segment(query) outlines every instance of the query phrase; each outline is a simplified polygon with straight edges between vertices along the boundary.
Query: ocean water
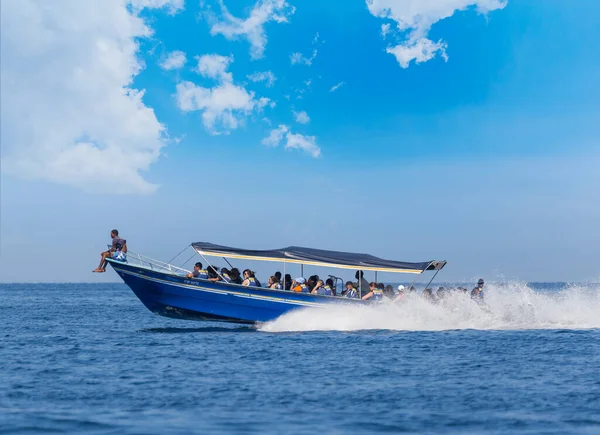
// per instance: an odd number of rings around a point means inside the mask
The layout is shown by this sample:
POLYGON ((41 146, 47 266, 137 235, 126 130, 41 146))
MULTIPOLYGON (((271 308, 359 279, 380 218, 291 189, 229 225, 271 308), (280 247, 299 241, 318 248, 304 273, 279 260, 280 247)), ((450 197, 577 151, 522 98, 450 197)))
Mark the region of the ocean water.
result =
POLYGON ((81 284, 60 285, 38 284, 0 285, 1 338, 0 343, 0 433, 100 433, 104 434, 223 433, 366 433, 421 433, 600 434, 600 286, 592 285, 537 284, 510 283, 488 287, 486 296, 491 312, 485 312, 466 298, 455 297, 435 306, 416 296, 397 306, 331 308, 297 311, 258 327, 170 320, 149 313, 124 284, 97 285, 81 284))

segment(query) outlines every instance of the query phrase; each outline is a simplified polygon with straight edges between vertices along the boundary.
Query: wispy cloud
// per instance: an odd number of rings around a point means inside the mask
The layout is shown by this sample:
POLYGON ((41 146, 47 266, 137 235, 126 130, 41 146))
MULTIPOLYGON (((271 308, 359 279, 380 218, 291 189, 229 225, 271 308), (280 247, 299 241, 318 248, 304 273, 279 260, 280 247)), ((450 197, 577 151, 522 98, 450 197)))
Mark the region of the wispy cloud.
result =
POLYGON ((265 82, 266 87, 271 87, 275 84, 276 79, 275 75, 270 71, 265 71, 263 72, 256 72, 252 74, 247 75, 248 79, 254 82, 265 82))
POLYGON ((160 63, 160 67, 165 70, 173 70, 182 68, 186 62, 186 54, 182 51, 172 51, 167 57, 164 61, 160 63))
MULTIPOLYGON (((439 21, 452 16, 458 10, 464 10, 470 7, 475 7, 480 13, 485 14, 491 11, 504 8, 508 0, 434 0, 421 2, 401 0, 366 0, 367 7, 372 15, 381 18, 394 21, 396 25, 395 31, 398 35, 400 42, 394 46, 388 46, 386 51, 394 55, 402 68, 408 68, 411 62, 420 63, 429 61, 439 54, 444 60, 448 59, 446 52, 447 44, 440 39, 436 43, 427 37, 432 25, 439 21)), ((381 33, 384 39, 393 31, 387 23, 381 26, 381 33)))
POLYGON ((313 136, 308 136, 291 132, 288 126, 281 124, 276 128, 270 131, 270 135, 261 141, 265 145, 276 147, 283 143, 285 149, 299 149, 316 158, 320 156, 321 152, 320 148, 316 143, 316 138, 313 136))
POLYGON ((138 11, 144 8, 164 8, 168 9, 169 13, 173 15, 184 9, 184 0, 129 0, 133 10, 138 11))
POLYGON ((247 39, 251 45, 250 54, 252 59, 258 59, 263 57, 267 41, 267 37, 264 28, 265 23, 272 21, 279 23, 283 23, 288 22, 288 18, 295 12, 295 8, 291 6, 284 0, 259 0, 252 9, 248 18, 242 19, 233 16, 227 9, 221 0, 220 3, 222 12, 222 16, 220 19, 209 13, 208 15, 209 21, 213 23, 210 32, 213 35, 221 34, 230 41, 241 37, 247 39))
POLYGON ((303 124, 306 124, 310 122, 310 118, 307 113, 306 111, 301 111, 299 112, 293 111, 294 118, 296 122, 303 124))
POLYGON ((342 81, 338 83, 330 88, 329 92, 334 92, 342 86, 345 85, 345 81, 342 81))
POLYGON ((291 64, 294 65, 299 64, 303 64, 309 66, 311 66, 313 62, 317 55, 317 49, 314 49, 311 56, 309 57, 304 56, 302 53, 297 52, 291 53, 290 58, 291 64))

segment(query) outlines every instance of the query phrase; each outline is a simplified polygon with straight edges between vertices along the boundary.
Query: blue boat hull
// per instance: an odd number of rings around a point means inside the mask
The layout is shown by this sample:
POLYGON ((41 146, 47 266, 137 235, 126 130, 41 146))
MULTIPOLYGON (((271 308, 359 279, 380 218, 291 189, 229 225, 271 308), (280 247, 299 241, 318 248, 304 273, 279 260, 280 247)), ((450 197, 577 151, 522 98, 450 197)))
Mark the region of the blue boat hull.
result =
POLYGON ((192 279, 111 260, 110 264, 139 299, 150 311, 165 317, 192 320, 205 320, 241 323, 253 323, 270 321, 292 310, 307 307, 318 307, 333 303, 356 304, 363 304, 363 301, 254 287, 248 287, 220 282, 192 279))

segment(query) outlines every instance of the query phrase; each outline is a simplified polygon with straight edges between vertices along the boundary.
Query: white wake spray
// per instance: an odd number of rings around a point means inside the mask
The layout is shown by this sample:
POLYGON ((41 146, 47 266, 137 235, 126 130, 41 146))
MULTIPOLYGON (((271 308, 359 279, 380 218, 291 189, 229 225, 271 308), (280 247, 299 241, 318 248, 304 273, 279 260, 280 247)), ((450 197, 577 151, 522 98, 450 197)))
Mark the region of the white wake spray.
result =
POLYGON ((335 330, 342 331, 375 330, 429 331, 463 329, 581 329, 600 328, 600 285, 572 286, 560 291, 535 291, 520 282, 499 285, 486 285, 485 299, 490 308, 486 311, 472 301, 468 294, 452 293, 437 304, 433 304, 414 293, 405 298, 402 302, 394 304, 390 302, 367 306, 351 306, 339 304, 316 308, 309 308, 293 311, 259 327, 260 332, 320 331, 335 330))

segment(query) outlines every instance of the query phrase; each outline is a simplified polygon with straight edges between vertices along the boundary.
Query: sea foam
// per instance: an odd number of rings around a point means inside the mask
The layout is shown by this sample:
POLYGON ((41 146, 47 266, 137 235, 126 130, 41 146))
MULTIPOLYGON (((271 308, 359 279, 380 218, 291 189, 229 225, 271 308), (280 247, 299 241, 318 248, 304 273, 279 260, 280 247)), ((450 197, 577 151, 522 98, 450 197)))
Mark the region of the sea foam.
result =
POLYGON ((496 285, 486 285, 485 299, 490 309, 483 309, 471 300, 468 294, 453 293, 437 304, 433 304, 414 293, 409 295, 400 303, 387 302, 365 306, 353 306, 338 304, 315 308, 309 308, 292 311, 272 321, 259 326, 259 331, 270 332, 315 331, 401 330, 408 331, 430 331, 464 329, 581 329, 600 328, 600 285, 596 284, 569 286, 560 291, 533 290, 525 284, 516 282, 496 285))

